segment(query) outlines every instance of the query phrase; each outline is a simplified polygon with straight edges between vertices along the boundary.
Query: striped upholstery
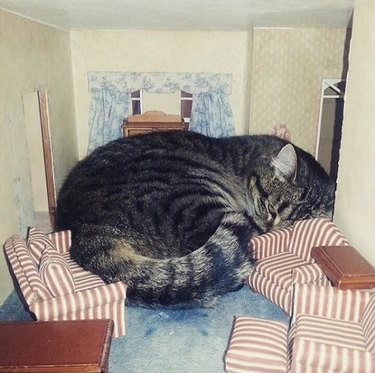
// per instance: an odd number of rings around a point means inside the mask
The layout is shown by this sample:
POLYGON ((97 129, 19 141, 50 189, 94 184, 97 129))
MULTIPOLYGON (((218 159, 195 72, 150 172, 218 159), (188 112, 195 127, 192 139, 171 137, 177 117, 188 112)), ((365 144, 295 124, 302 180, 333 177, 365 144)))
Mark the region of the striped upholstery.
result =
POLYGON ((291 328, 289 332, 289 364, 292 372, 345 372, 350 373, 354 372, 371 373, 375 371, 375 354, 372 346, 375 327, 375 296, 368 291, 352 290, 343 291, 333 287, 313 286, 296 284, 294 291, 294 307, 291 328))
POLYGON ((63 257, 57 250, 47 246, 44 250, 40 259, 39 274, 41 279, 46 285, 50 293, 54 296, 67 294, 75 291, 75 286, 73 274, 67 262, 63 257))
POLYGON ((69 253, 71 238, 71 231, 65 231, 52 233, 47 236, 39 230, 30 229, 28 233, 33 232, 33 239, 38 239, 32 254, 27 241, 19 235, 14 235, 7 240, 4 247, 10 265, 31 312, 35 314, 37 319, 42 321, 53 320, 69 320, 106 318, 113 319, 115 326, 113 336, 117 337, 125 334, 125 309, 126 285, 121 282, 106 285, 100 277, 86 271, 75 263, 70 257, 69 253), (58 279, 51 275, 45 283, 41 280, 45 277, 40 275, 40 262, 35 262, 34 258, 42 259, 42 254, 47 245, 53 245, 52 249, 59 257, 60 263, 66 262, 74 280, 74 291, 63 295, 55 293, 56 289, 52 283, 58 279), (47 282, 49 287, 52 291, 48 290, 47 282), (57 294, 52 296, 51 292, 57 294))
POLYGON ((256 291, 260 293, 275 304, 281 308, 287 313, 289 314, 291 308, 291 304, 292 292, 286 290, 282 288, 266 277, 259 275, 257 271, 256 273, 248 277, 249 285, 254 291, 256 291))
POLYGON ((292 278, 291 274, 293 269, 297 268, 307 263, 304 260, 293 254, 288 252, 284 252, 272 256, 259 261, 257 265, 257 272, 267 278, 272 279, 274 283, 286 290, 291 288, 292 283, 292 278))
POLYGON ((251 239, 250 243, 250 247, 255 259, 259 260, 286 251, 289 243, 292 230, 292 227, 277 230, 257 236, 251 239))
POLYGON ((370 293, 366 291, 355 290, 345 291, 339 290, 334 287, 312 286, 301 284, 296 284, 294 287, 293 306, 293 320, 297 315, 304 314, 308 314, 322 317, 338 319, 351 322, 360 322, 365 311, 366 306, 370 299, 370 293))
POLYGON ((288 247, 288 251, 296 255, 306 261, 312 263, 313 261, 311 257, 311 249, 316 246, 322 246, 320 245, 328 246, 349 245, 348 241, 347 241, 332 221, 327 219, 317 218, 315 219, 310 219, 296 222, 293 226, 293 232, 288 247))
POLYGON ((295 283, 294 287, 293 298, 294 307, 289 329, 284 325, 278 322, 241 316, 236 318, 233 330, 225 357, 226 371, 230 373, 261 372, 328 373, 375 373, 375 353, 374 349, 375 329, 375 293, 359 290, 339 290, 331 286, 321 286, 295 283))
POLYGON ((37 228, 30 227, 28 234, 27 247, 30 252, 33 259, 36 263, 40 263, 43 251, 48 247, 56 249, 54 244, 44 232, 37 228))
POLYGON ((373 373, 374 363, 372 354, 367 351, 336 346, 327 344, 319 343, 315 341, 301 338, 296 338, 293 348, 296 358, 292 367, 291 371, 295 373, 338 373, 373 373))
POLYGON ((363 330, 366 341, 366 348, 373 353, 375 353, 375 294, 373 294, 370 300, 366 306, 361 323, 362 321, 363 330))
POLYGON ((236 317, 235 320, 233 330, 228 349, 225 356, 225 367, 227 373, 262 372, 286 372, 287 362, 287 325, 278 322, 247 317, 236 317))
POLYGON ((292 227, 273 231, 257 237, 253 238, 250 243, 250 248, 254 253, 258 261, 254 269, 247 280, 252 289, 264 295, 277 305, 283 309, 286 313, 291 314, 291 308, 292 288, 295 283, 307 283, 328 286, 330 283, 324 273, 317 264, 316 265, 310 255, 312 247, 322 245, 348 245, 348 242, 339 231, 332 221, 320 218, 297 221, 292 227))
POLYGON ((68 230, 64 231, 54 232, 47 235, 48 237, 54 245, 54 246, 58 252, 63 253, 69 253, 70 249, 71 241, 71 230, 68 230))
POLYGON ((296 319, 295 330, 295 338, 307 339, 319 343, 338 346, 345 348, 350 348, 354 349, 365 350, 365 341, 361 324, 357 322, 353 322, 330 318, 307 315, 298 315, 296 319), (350 334, 350 338, 346 337, 350 334))

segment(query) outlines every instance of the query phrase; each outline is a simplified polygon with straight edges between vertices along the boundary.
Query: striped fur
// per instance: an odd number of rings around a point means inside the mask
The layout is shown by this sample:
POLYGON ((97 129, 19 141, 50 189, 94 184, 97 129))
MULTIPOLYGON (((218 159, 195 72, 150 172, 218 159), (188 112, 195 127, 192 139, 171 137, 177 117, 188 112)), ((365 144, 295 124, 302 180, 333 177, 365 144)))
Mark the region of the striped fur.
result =
POLYGON ((78 264, 102 277, 107 282, 121 280, 129 285, 128 299, 137 304, 187 307, 213 304, 217 295, 240 288, 255 259, 253 254, 248 252, 248 239, 276 228, 286 227, 299 219, 331 215, 333 190, 326 174, 312 156, 278 138, 269 136, 249 136, 215 139, 190 132, 183 133, 171 131, 166 133, 157 133, 116 140, 96 150, 73 169, 60 190, 57 207, 57 228, 72 230, 72 257, 78 264))

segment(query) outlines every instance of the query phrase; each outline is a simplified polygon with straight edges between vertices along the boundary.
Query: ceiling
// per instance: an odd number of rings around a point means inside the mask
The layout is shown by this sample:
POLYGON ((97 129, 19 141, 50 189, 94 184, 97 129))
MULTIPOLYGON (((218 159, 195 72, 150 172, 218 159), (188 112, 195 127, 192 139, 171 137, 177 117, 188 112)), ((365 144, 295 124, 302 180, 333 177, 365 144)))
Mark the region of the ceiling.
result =
POLYGON ((64 30, 116 30, 129 29, 164 30, 247 30, 256 27, 347 27, 350 23, 353 6, 359 2, 367 0, 0 0, 0 9, 64 30))

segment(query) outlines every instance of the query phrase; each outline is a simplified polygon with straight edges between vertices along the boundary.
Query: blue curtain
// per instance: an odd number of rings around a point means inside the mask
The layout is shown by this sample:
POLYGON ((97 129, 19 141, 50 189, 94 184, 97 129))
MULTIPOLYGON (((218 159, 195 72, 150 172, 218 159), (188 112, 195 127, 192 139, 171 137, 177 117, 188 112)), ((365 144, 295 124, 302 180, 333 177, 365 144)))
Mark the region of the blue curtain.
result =
POLYGON ((114 139, 121 137, 121 126, 124 118, 128 117, 129 113, 131 100, 130 93, 141 89, 153 93, 172 93, 179 89, 193 94, 193 105, 190 126, 190 130, 216 137, 230 136, 235 134, 233 117, 228 98, 231 93, 232 76, 228 74, 186 73, 140 73, 118 72, 89 72, 88 76, 91 99, 89 118, 89 133, 88 154, 96 148, 114 139))
POLYGON ((233 115, 226 95, 219 92, 206 92, 193 95, 192 111, 189 126, 189 130, 201 133, 213 137, 226 137, 235 135, 235 130, 233 124, 233 115))
POLYGON ((121 137, 122 133, 122 129, 121 126, 124 120, 129 114, 130 102, 131 100, 130 93, 116 91, 118 90, 104 88, 103 90, 93 92, 91 101, 89 119, 89 132, 88 153, 90 153, 96 148, 114 139, 121 137))

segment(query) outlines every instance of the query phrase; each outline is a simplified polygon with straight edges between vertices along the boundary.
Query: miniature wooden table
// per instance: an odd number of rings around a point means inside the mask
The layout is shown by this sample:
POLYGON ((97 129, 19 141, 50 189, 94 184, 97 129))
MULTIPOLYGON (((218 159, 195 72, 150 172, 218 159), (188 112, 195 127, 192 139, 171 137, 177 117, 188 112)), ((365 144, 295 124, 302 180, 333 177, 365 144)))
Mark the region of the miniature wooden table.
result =
POLYGON ((188 130, 188 124, 183 122, 182 118, 180 116, 171 114, 166 114, 160 111, 148 111, 143 114, 131 115, 124 121, 122 126, 123 132, 124 137, 126 137, 153 132, 167 131, 176 130, 180 131, 184 131, 188 130))
POLYGON ((108 359, 113 329, 113 320, 81 320, 79 321, 17 322, 0 322, 0 372, 30 372, 39 373, 50 372, 103 373, 108 372, 108 359))
POLYGON ((321 267, 324 272, 334 285, 343 290, 350 289, 369 289, 375 287, 375 269, 367 260, 362 257, 356 249, 351 246, 321 246, 312 248, 311 255, 321 267))

